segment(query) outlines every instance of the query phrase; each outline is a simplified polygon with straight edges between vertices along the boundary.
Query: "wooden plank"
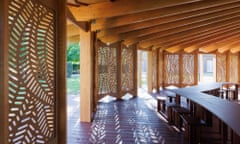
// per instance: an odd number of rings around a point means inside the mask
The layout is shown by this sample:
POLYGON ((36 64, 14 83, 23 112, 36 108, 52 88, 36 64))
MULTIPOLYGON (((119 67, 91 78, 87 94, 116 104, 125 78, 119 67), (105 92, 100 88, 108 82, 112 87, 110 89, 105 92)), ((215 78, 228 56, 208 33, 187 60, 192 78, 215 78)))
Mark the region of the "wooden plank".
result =
MULTIPOLYGON (((169 25, 170 28, 166 30, 167 29, 161 26, 163 25, 156 26, 149 28, 139 30, 126 33, 124 33, 117 35, 107 36, 99 39, 103 40, 101 41, 112 43, 116 41, 123 40, 128 38, 132 38, 142 36, 149 34, 158 32, 163 36, 174 34, 188 30, 198 29, 200 27, 206 26, 204 27, 207 28, 209 24, 210 26, 219 25, 223 25, 221 24, 227 21, 231 21, 234 22, 235 20, 239 20, 239 15, 229 15, 227 16, 221 16, 217 18, 214 18, 212 19, 199 22, 186 25, 175 25, 175 28, 174 28, 169 25)), ((167 26, 166 24, 165 26, 167 26)))
POLYGON ((92 105, 93 101, 92 102, 93 96, 93 72, 93 47, 94 41, 93 43, 94 34, 91 32, 86 32, 82 30, 80 30, 81 41, 80 45, 81 49, 80 58, 80 67, 81 65, 80 74, 81 72, 80 79, 80 84, 81 82, 80 91, 81 98, 80 103, 80 121, 85 122, 91 122, 92 118, 92 113, 93 109, 92 105))
POLYGON ((148 66, 147 72, 147 76, 148 90, 149 93, 152 93, 153 87, 152 83, 153 77, 152 79, 153 75, 152 74, 153 70, 152 59, 153 61, 152 57, 153 53, 152 55, 152 51, 149 51, 148 54, 148 64, 147 68, 148 66))
POLYGON ((195 2, 192 0, 177 0, 165 1, 153 0, 149 1, 143 0, 130 0, 132 1, 126 0, 121 0, 119 1, 115 1, 114 3, 110 2, 100 3, 93 4, 86 7, 69 7, 71 11, 75 17, 77 21, 83 21, 92 19, 105 18, 119 16, 123 15, 130 14, 151 10, 167 7, 183 4, 195 2))
POLYGON ((56 131, 57 137, 57 143, 62 144, 66 144, 67 142, 67 136, 66 138, 67 132, 67 128, 66 123, 67 115, 66 94, 66 58, 66 30, 66 0, 60 0, 56 2, 58 7, 57 8, 57 17, 56 42, 56 69, 56 106, 57 118, 56 116, 57 122, 56 121, 57 129, 57 133, 56 131))
MULTIPOLYGON (((174 28, 179 25, 186 25, 199 22, 201 21, 208 20, 219 17, 228 16, 232 15, 239 14, 239 9, 240 5, 239 3, 238 7, 233 8, 225 10, 218 11, 213 13, 207 12, 204 13, 206 14, 202 14, 195 16, 193 16, 193 13, 190 17, 188 12, 186 16, 186 14, 180 14, 175 16, 165 17, 148 21, 119 27, 103 30, 102 30, 96 35, 100 38, 109 35, 119 34, 141 29, 145 28, 154 27, 152 26, 162 25, 163 30, 168 30, 166 29, 174 28), (171 20, 173 21, 171 21, 167 23, 165 21, 167 20, 171 20), (173 20, 172 19, 176 18, 173 20)), ((209 10, 204 10, 207 11, 209 10)))
POLYGON ((179 17, 179 19, 184 18, 191 16, 201 15, 201 13, 204 14, 212 12, 214 12, 217 10, 223 10, 226 8, 236 7, 233 5, 239 6, 239 2, 233 1, 220 0, 216 1, 200 1, 190 4, 174 6, 175 7, 168 7, 160 9, 141 12, 135 14, 131 14, 122 16, 108 18, 96 19, 91 25, 91 29, 92 31, 110 28, 122 26, 150 20, 161 18, 164 24, 165 23, 178 19, 178 18, 175 17, 179 17), (164 17, 168 17, 169 18, 164 18, 164 17))
POLYGON ((196 38, 201 36, 205 37, 207 34, 207 36, 212 33, 219 32, 232 28, 238 27, 240 20, 235 19, 237 20, 232 20, 235 22, 229 21, 221 22, 200 27, 193 29, 188 30, 177 33, 172 34, 164 36, 162 36, 159 32, 151 34, 136 38, 137 39, 126 39, 124 42, 124 43, 129 44, 136 41, 141 41, 141 43, 148 41, 149 41, 150 44, 154 44, 158 45, 159 44, 163 45, 168 44, 172 44, 176 43, 177 44, 182 43, 182 41, 192 39, 192 38, 196 39, 196 38))
POLYGON ((70 37, 80 35, 80 28, 73 24, 69 24, 71 25, 67 25, 67 37, 70 37))
MULTIPOLYGON (((183 49, 187 52, 191 52, 197 49, 208 45, 209 44, 216 42, 219 42, 216 40, 223 40, 229 36, 230 36, 234 35, 230 33, 235 33, 238 28, 239 27, 235 27, 230 29, 220 31, 219 33, 207 34, 204 36, 197 37, 193 37, 189 39, 187 39, 183 41, 181 41, 177 44, 170 45, 166 46, 165 44, 164 49, 169 49, 171 52, 171 48, 173 51, 177 51, 183 49)), ((156 46, 156 47, 160 47, 163 45, 161 44, 157 45, 156 46)), ((211 49, 206 49, 209 50, 211 49)))
MULTIPOLYGON (((236 21, 234 20, 238 21, 239 18, 236 18, 234 14, 232 19, 231 20, 232 15, 228 15, 227 17, 220 17, 208 20, 199 22, 200 23, 194 23, 187 25, 178 25, 180 26, 172 29, 162 31, 158 31, 160 36, 161 33, 161 37, 165 37, 171 35, 174 37, 174 34, 178 34, 177 36, 181 35, 177 33, 180 33, 186 31, 190 32, 189 33, 189 34, 194 33, 190 31, 196 30, 194 31, 200 31, 204 30, 205 31, 209 29, 207 28, 212 28, 216 26, 221 26, 226 23, 231 23, 236 21)), ((156 41, 159 41, 159 36, 158 38, 147 41, 140 42, 141 46, 146 47, 147 47, 156 41)), ((158 30, 160 30, 159 28, 158 30)), ((141 32, 140 34, 142 34, 141 32)))
POLYGON ((4 0, 6 1, 0 1, 0 46, 0 81, 1 79, 0 84, 0 143, 3 144, 8 144, 8 135, 9 137, 8 130, 8 110, 9 112, 8 103, 8 40, 9 36, 8 31, 8 0, 4 0))
MULTIPOLYGON (((68 44, 73 43, 79 43, 80 41, 80 35, 76 35, 76 36, 67 37, 67 42, 68 44)), ((79 33, 80 33, 80 32, 79 31, 79 33)))

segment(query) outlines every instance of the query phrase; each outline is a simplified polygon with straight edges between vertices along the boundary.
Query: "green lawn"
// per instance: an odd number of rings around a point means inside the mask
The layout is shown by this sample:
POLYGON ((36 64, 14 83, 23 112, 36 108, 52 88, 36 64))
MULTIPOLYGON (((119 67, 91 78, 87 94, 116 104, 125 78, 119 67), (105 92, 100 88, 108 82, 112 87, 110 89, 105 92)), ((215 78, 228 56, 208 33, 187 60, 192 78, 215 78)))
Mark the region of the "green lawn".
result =
POLYGON ((71 78, 67 78, 67 94, 69 95, 73 95, 81 93, 80 92, 80 80, 79 76, 74 76, 74 74, 71 78))

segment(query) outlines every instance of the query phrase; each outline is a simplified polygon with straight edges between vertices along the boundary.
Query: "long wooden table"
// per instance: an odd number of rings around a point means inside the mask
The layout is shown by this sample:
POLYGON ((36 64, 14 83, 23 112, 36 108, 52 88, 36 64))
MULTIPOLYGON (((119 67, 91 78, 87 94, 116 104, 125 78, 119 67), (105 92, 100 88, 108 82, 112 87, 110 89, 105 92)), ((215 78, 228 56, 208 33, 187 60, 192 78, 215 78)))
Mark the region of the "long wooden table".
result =
POLYGON ((220 88, 222 85, 227 83, 208 83, 210 84, 199 85, 186 88, 175 89, 171 90, 172 92, 176 93, 177 97, 176 96, 177 99, 181 97, 182 96, 194 102, 203 107, 217 117, 229 127, 238 135, 240 136, 240 105, 236 103, 223 99, 203 93, 201 92, 209 90, 220 88))

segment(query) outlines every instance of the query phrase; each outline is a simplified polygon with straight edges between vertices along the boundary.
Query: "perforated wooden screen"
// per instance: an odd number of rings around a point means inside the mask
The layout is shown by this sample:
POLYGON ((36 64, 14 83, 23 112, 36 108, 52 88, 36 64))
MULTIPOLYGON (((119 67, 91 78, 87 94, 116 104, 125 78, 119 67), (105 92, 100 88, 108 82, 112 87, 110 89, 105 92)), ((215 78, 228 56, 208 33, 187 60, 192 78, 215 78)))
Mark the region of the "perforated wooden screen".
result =
POLYGON ((118 69, 117 64, 117 48, 119 48, 118 44, 108 46, 105 44, 101 42, 98 42, 98 45, 96 53, 96 57, 97 63, 96 68, 97 76, 96 74, 97 82, 98 83, 96 89, 97 89, 98 99, 102 98, 104 96, 109 95, 113 96, 117 96, 117 85, 118 81, 117 74, 118 69))
POLYGON ((8 118, 9 124, 8 128, 9 134, 8 142, 12 144, 32 144, 36 143, 41 144, 45 144, 55 137, 56 133, 55 122, 56 113, 55 111, 56 107, 55 80, 55 15, 54 11, 42 4, 37 0, 9 0, 9 61, 8 60, 9 68, 9 82, 8 80, 9 88, 9 105, 8 118))
POLYGON ((230 62, 229 77, 229 81, 232 82, 238 82, 238 54, 230 54, 230 62))
POLYGON ((176 54, 165 53, 164 56, 164 84, 165 86, 172 85, 179 85, 179 56, 180 55, 176 54))
POLYGON ((121 64, 122 69, 121 84, 123 94, 127 92, 128 92, 132 93, 134 90, 134 60, 135 54, 134 54, 136 50, 136 46, 135 45, 128 47, 127 47, 124 45, 123 44, 121 51, 121 64))
POLYGON ((227 57, 226 53, 217 53, 216 56, 216 78, 217 82, 225 82, 226 80, 226 65, 227 57))
POLYGON ((195 55, 193 54, 184 54, 182 55, 183 59, 183 73, 181 74, 183 74, 182 78, 183 76, 182 83, 184 85, 190 85, 194 84, 194 71, 195 65, 194 67, 194 62, 195 58, 194 60, 195 55))

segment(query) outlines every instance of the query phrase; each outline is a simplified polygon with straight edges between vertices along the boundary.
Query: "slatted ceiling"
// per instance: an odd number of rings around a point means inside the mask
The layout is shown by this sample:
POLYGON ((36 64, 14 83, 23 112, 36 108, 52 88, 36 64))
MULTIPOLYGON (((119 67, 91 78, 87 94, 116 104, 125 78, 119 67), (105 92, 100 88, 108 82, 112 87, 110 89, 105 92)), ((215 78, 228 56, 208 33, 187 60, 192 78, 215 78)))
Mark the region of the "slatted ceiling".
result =
POLYGON ((130 24, 123 26, 112 28, 110 28, 106 30, 102 30, 98 33, 98 37, 102 37, 108 35, 118 34, 122 33, 151 27, 159 25, 166 29, 166 28, 170 29, 171 27, 175 28, 177 24, 178 25, 185 25, 189 23, 193 23, 218 17, 226 15, 233 15, 239 13, 240 2, 238 5, 234 4, 235 5, 231 4, 231 6, 224 9, 223 8, 219 9, 215 8, 210 8, 214 10, 213 14, 212 12, 207 9, 197 11, 193 12, 189 12, 184 14, 180 14, 172 16, 167 17, 163 17, 156 19, 151 20, 139 23, 130 24), (193 16, 193 15, 198 15, 194 17, 193 16))
POLYGON ((161 21, 164 23, 168 23, 166 22, 173 21, 170 16, 178 16, 180 20, 180 18, 194 17, 195 16, 212 12, 222 10, 239 6, 239 2, 227 1, 217 1, 220 3, 217 3, 213 1, 199 1, 201 2, 184 5, 167 8, 160 9, 143 12, 116 17, 97 19, 96 19, 94 24, 91 25, 93 31, 94 30, 98 30, 107 29, 115 27, 123 26, 136 23, 143 22, 155 19, 167 17, 167 18, 161 21), (226 5, 219 5, 223 3, 226 5), (189 15, 186 14, 188 13, 189 15))
POLYGON ((235 42, 227 42, 229 43, 218 48, 218 52, 223 53, 231 49, 232 48, 237 47, 235 46, 239 46, 239 41, 238 41, 240 38, 240 37, 236 40, 233 41, 235 42))
MULTIPOLYGON (((164 5, 157 5, 163 1, 159 1, 153 6, 151 1, 143 1, 144 6, 132 6, 130 3, 134 3, 135 0, 128 2, 124 0, 117 0, 113 2, 108 1, 103 3, 98 1, 96 4, 90 4, 91 9, 98 8, 102 8, 107 9, 108 14, 97 9, 91 14, 81 15, 73 12, 85 11, 90 8, 84 7, 80 7, 72 9, 70 8, 76 20, 81 20, 81 17, 89 17, 89 20, 94 19, 94 20, 91 24, 91 30, 93 31, 98 30, 97 36, 103 43, 112 43, 123 40, 125 45, 130 45, 135 43, 139 43, 139 47, 147 49, 152 48, 168 49, 168 51, 178 51, 183 49, 185 51, 190 52, 200 48, 204 51, 212 51, 219 48, 208 46, 219 41, 222 41, 227 38, 232 39, 234 35, 239 35, 236 31, 239 26, 240 4, 240 0, 229 0, 207 1, 201 0, 197 1, 191 0, 173 0, 169 2, 163 2, 164 5), (125 8, 119 5, 125 3, 130 4, 130 6, 125 6, 125 8), (122 9, 129 8, 124 12, 122 9)), ((221 46, 221 50, 231 50, 231 47, 234 47, 234 51, 238 51, 237 46, 239 45, 233 42, 228 41, 220 43, 227 46, 221 46)), ((73 32, 72 38, 75 34, 73 32)), ((84 2, 80 0, 78 1, 84 2)))
POLYGON ((239 43, 233 46, 232 45, 230 50, 233 54, 234 53, 240 52, 240 41, 239 43))

